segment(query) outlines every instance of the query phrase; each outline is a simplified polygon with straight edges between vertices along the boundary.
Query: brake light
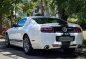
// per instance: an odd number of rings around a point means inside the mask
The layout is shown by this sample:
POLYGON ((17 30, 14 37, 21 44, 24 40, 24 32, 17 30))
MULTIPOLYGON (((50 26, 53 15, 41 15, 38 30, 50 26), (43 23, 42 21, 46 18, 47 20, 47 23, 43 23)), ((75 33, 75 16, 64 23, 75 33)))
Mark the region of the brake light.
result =
POLYGON ((81 29, 77 27, 74 27, 74 32, 77 33, 81 32, 81 29))
POLYGON ((51 27, 42 27, 41 29, 41 33, 42 32, 54 33, 54 29, 51 27))

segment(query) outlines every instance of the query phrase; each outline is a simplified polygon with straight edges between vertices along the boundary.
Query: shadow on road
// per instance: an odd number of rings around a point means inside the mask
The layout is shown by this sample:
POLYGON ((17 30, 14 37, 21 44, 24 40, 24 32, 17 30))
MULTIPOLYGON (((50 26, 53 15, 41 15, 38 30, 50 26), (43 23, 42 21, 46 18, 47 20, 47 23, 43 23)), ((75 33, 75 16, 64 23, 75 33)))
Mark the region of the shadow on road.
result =
POLYGON ((66 58, 77 58, 78 55, 76 54, 65 52, 58 50, 39 50, 35 52, 38 52, 33 55, 36 56, 47 58, 55 58, 53 59, 58 58, 63 58, 61 59, 66 58))
POLYGON ((86 40, 84 40, 83 42, 85 49, 86 47, 86 40))
POLYGON ((2 55, 7 56, 13 58, 18 58, 19 57, 27 59, 57 59, 58 58, 62 59, 65 58, 63 59, 69 58, 71 58, 75 59, 79 57, 83 57, 86 58, 86 51, 82 52, 69 53, 67 52, 68 53, 61 51, 63 50, 34 50, 34 53, 32 55, 28 55, 24 54, 23 49, 18 47, 13 46, 10 48, 6 48, 3 41, 1 41, 0 44, 0 54, 4 54, 2 55))

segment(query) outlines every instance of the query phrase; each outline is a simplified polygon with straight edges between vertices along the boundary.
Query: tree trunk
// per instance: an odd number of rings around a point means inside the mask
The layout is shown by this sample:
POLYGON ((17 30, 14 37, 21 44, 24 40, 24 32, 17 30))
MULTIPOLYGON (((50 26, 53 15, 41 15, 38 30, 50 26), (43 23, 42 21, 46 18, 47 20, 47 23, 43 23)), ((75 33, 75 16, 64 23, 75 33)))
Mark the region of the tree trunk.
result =
POLYGON ((0 36, 2 33, 2 17, 0 17, 0 36))
POLYGON ((7 17, 10 21, 11 22, 10 27, 12 26, 13 22, 12 23, 12 18, 16 17, 15 16, 14 14, 13 16, 13 10, 9 11, 11 12, 11 15, 7 17))
POLYGON ((69 16, 65 14, 65 10, 63 9, 64 10, 59 10, 58 14, 59 18, 65 21, 67 21, 68 17, 69 16))

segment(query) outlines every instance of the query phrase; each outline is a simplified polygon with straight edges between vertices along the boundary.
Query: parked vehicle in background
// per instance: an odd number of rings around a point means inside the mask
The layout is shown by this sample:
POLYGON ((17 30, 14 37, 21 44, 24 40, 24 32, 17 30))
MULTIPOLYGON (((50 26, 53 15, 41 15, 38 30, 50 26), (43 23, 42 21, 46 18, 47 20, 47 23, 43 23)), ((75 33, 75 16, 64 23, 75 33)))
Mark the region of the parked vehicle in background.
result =
POLYGON ((21 19, 17 24, 13 24, 13 26, 9 29, 6 31, 5 36, 5 40, 6 46, 14 45, 17 46, 22 47, 24 49, 25 53, 30 53, 34 50, 32 49, 57 49, 61 48, 65 50, 65 51, 70 50, 73 52, 74 50, 75 52, 75 49, 82 45, 83 41, 83 36, 81 27, 77 24, 69 23, 66 22, 61 20, 62 19, 58 19, 53 17, 37 16, 34 16, 30 17, 26 17, 21 19))

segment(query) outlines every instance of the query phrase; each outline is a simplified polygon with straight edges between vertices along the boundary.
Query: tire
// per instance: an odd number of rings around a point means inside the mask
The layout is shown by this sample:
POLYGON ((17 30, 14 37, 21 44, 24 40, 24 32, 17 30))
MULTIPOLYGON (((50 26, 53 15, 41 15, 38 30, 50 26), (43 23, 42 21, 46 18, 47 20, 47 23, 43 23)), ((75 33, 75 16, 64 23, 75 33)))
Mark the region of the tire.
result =
POLYGON ((5 45, 6 47, 10 47, 10 42, 8 34, 5 34, 5 45))
POLYGON ((31 43, 29 38, 26 34, 23 39, 23 47, 25 54, 32 54, 33 51, 31 43))

